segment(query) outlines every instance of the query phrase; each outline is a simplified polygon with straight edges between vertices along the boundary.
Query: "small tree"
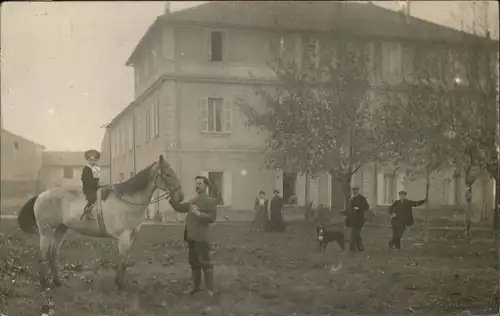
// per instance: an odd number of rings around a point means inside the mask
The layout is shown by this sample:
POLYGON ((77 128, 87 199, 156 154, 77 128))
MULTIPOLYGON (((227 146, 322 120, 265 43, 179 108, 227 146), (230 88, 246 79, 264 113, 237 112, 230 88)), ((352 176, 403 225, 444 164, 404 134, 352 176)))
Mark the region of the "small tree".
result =
POLYGON ((301 43, 307 43, 303 58, 298 58, 297 50, 287 49, 278 51, 269 65, 278 78, 277 88, 269 88, 255 87, 255 96, 265 106, 263 111, 257 110, 249 99, 240 99, 240 105, 247 118, 249 127, 265 130, 268 134, 267 145, 267 167, 298 171, 315 177, 320 171, 328 171, 334 180, 342 184, 345 208, 350 198, 350 185, 352 176, 364 163, 376 160, 387 144, 380 122, 382 115, 380 111, 369 106, 368 57, 368 44, 361 41, 329 40, 325 38, 304 37, 301 43))
POLYGON ((387 89, 385 109, 393 115, 393 120, 389 122, 386 128, 393 141, 390 159, 394 165, 404 165, 408 174, 418 175, 425 174, 425 195, 426 201, 425 224, 425 242, 428 242, 428 223, 430 178, 432 173, 437 172, 450 165, 450 146, 447 134, 448 128, 443 118, 444 114, 439 111, 440 99, 435 97, 434 90, 425 84, 411 83, 404 81, 402 92, 395 92, 391 88, 387 89))

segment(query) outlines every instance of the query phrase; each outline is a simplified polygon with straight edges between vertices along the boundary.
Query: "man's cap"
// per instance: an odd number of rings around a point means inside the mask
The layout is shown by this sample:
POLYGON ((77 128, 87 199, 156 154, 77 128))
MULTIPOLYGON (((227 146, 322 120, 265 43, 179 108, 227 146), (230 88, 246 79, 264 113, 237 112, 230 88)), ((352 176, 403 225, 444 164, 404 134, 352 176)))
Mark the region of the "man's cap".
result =
POLYGON ((407 195, 407 192, 403 190, 402 190, 398 192, 398 195, 407 195))

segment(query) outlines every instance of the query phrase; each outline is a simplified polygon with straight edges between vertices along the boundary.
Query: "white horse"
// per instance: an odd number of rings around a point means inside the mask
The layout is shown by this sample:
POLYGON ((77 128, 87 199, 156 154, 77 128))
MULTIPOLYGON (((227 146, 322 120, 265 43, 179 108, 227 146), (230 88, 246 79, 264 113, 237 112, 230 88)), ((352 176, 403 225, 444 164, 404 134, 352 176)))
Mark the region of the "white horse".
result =
POLYGON ((41 285, 46 288, 51 285, 48 279, 49 267, 53 280, 53 286, 58 286, 62 284, 58 271, 58 253, 68 229, 78 232, 83 235, 95 237, 114 238, 118 240, 119 260, 115 282, 119 289, 123 289, 125 284, 124 279, 128 258, 128 254, 143 221, 145 212, 155 190, 159 189, 166 192, 175 203, 181 202, 184 198, 183 191, 177 176, 161 154, 158 161, 147 167, 125 182, 112 186, 106 186, 99 189, 97 202, 92 211, 93 218, 81 217, 87 200, 81 191, 65 187, 50 189, 28 200, 23 206, 18 216, 18 222, 21 230, 27 233, 38 233, 40 237, 40 258, 39 273, 41 285))

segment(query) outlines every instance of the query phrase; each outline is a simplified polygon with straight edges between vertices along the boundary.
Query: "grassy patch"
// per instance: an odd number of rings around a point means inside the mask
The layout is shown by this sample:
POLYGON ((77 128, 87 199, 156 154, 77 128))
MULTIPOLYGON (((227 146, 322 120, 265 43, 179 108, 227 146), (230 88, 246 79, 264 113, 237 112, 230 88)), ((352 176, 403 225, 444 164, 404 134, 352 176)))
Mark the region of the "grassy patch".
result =
POLYGON ((215 248, 213 255, 218 296, 211 301, 202 294, 194 297, 184 296, 181 291, 189 285, 189 268, 187 264, 187 253, 182 240, 183 226, 144 226, 131 254, 133 265, 129 270, 129 289, 124 292, 117 292, 113 284, 116 241, 85 238, 70 233, 61 250, 61 271, 66 280, 63 286, 46 295, 40 292, 36 271, 38 238, 20 233, 15 221, 3 220, 1 224, 3 233, 0 259, 2 312, 8 315, 35 315, 51 296, 58 315, 177 315, 237 315, 307 315, 363 313, 407 314, 410 306, 417 314, 449 314, 464 310, 487 314, 494 306, 492 298, 495 282, 495 255, 491 241, 485 240, 467 243, 458 239, 441 238, 433 240, 426 246, 421 245, 421 232, 416 228, 411 230, 403 241, 403 252, 390 252, 387 246, 390 229, 369 227, 363 230, 366 252, 340 255, 336 245, 330 245, 325 254, 318 253, 315 241, 315 229, 302 223, 293 223, 284 234, 259 234, 254 232, 250 224, 227 225, 217 224, 213 229, 215 248), (342 256, 343 268, 335 273, 330 272, 331 266, 338 263, 342 256))

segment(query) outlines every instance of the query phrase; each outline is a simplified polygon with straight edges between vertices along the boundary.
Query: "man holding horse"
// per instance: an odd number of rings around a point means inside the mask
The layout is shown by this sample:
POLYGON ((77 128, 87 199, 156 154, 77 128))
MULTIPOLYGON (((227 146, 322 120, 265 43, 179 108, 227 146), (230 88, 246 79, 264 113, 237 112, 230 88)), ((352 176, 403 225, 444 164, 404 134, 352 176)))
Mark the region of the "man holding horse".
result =
POLYGON ((171 201, 170 203, 176 212, 187 213, 185 223, 184 240, 188 243, 189 255, 189 263, 191 267, 193 284, 191 289, 186 292, 186 294, 193 294, 201 291, 202 269, 205 282, 205 287, 209 296, 213 296, 214 292, 213 285, 213 266, 210 259, 210 249, 209 240, 210 224, 216 221, 216 211, 217 201, 206 193, 209 186, 209 181, 206 177, 200 176, 195 177, 196 187, 196 197, 187 202, 176 204, 171 201))

